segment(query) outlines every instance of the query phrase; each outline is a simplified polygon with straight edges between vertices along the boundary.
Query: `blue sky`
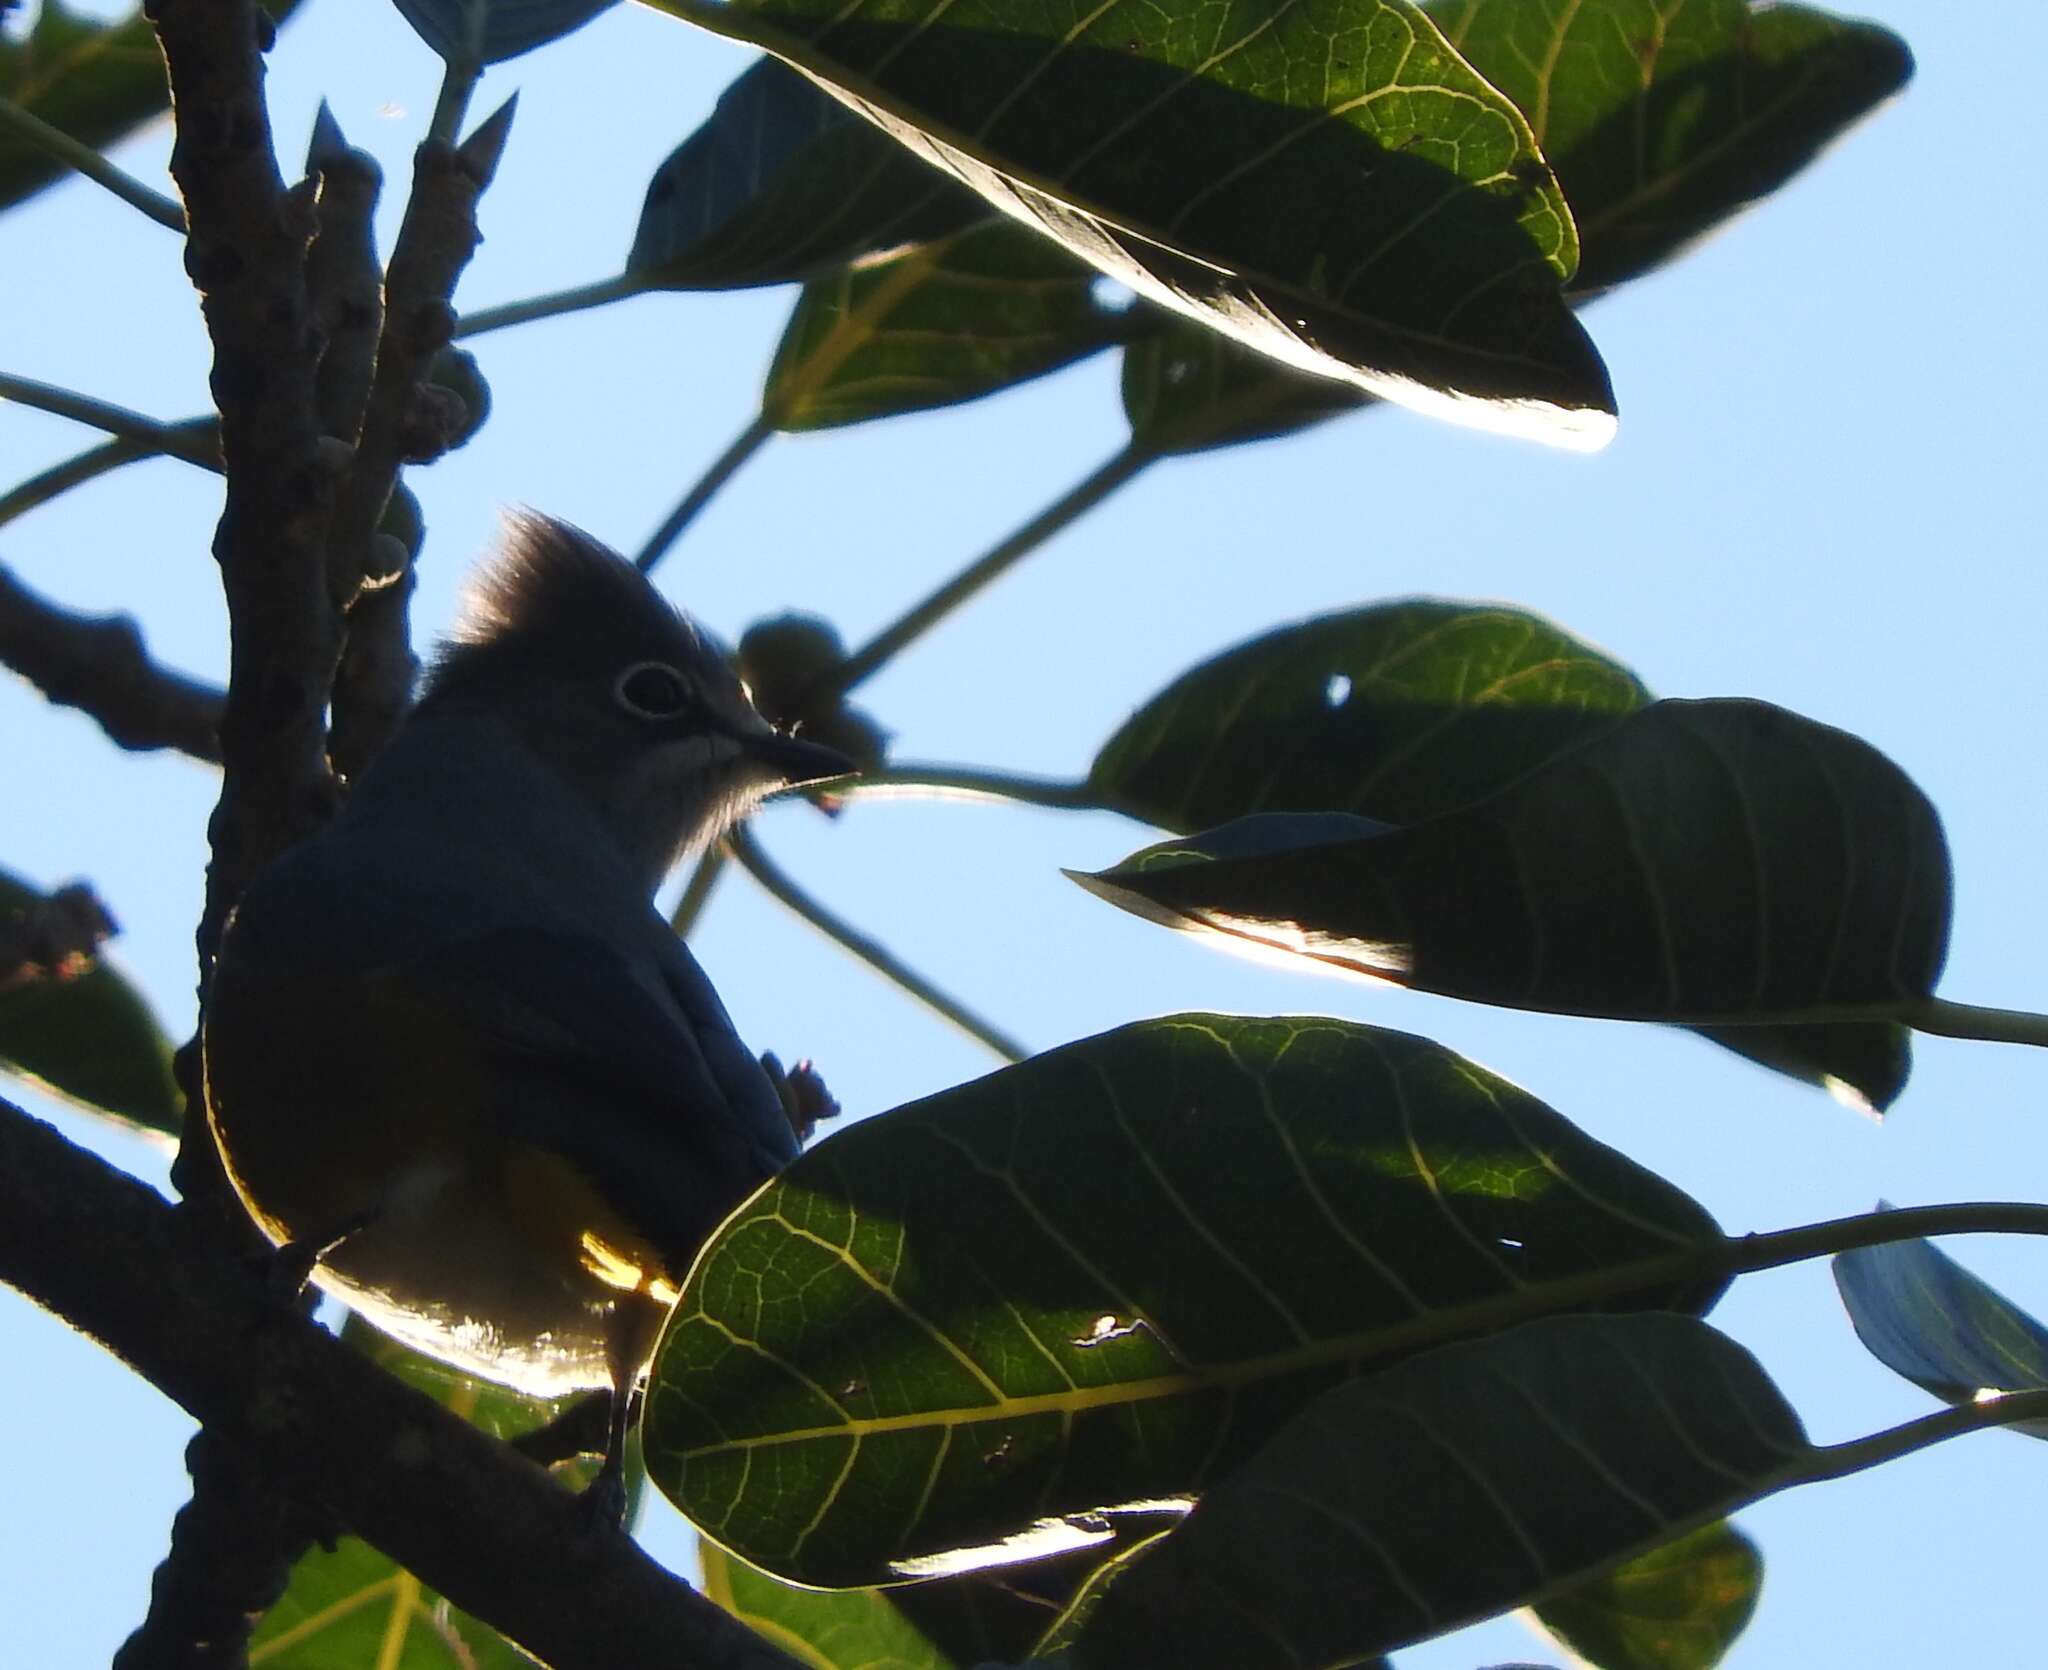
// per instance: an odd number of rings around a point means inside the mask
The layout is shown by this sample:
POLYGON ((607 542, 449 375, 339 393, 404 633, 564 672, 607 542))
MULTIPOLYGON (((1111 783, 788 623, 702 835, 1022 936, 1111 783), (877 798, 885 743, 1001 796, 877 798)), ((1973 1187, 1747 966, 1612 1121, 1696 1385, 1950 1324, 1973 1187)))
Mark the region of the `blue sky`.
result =
MULTIPOLYGON (((1629 663, 1661 695, 1757 695, 1867 737, 1913 774, 1943 813, 1956 867, 1956 924, 1943 995, 2012 1007, 2048 1007, 2048 907, 2035 871, 2048 802, 2037 760, 2047 676, 2036 460, 2048 345, 2037 296, 2046 220, 2026 148, 2048 28, 2037 11, 1893 0, 1878 13, 1918 54, 1915 83, 1799 181, 1710 244, 1589 312, 1622 406, 1619 438, 1589 459, 1376 410, 1288 440, 1157 466, 865 687, 900 756, 1074 777, 1125 715, 1189 663, 1285 620, 1409 593, 1510 600, 1546 613, 1629 663)), ((1731 1230, 1772 1229, 1898 1202, 2043 1196, 2048 1056, 1924 1038, 1913 1084, 1881 1126, 1673 1031, 1515 1014, 1246 965, 1112 911, 1058 875, 1111 862, 1147 838, 1119 817, 889 801, 828 822, 801 806, 773 809, 757 825, 771 852, 839 909, 1037 1048, 1175 1008, 1330 1012, 1428 1034, 1503 1073, 1707 1203, 1731 1230)), ((668 591, 726 635, 790 606, 826 614, 856 642, 1106 457, 1123 439, 1111 358, 970 408, 775 443, 717 499, 661 576, 668 591)), ((631 549, 751 413, 793 292, 653 297, 480 340, 495 415, 472 447, 414 478, 430 527, 418 619, 435 628, 505 504, 533 504, 631 549)), ((1730 1665, 2012 1663, 2034 1647, 2048 1503, 2030 1440, 1992 1433, 1743 1514, 1771 1561, 1761 1613, 1730 1665)), ((0 1653, 50 1667, 100 1664, 136 1618, 183 1486, 184 1417, 110 1358, 11 1294, 0 1293, 15 1510, 0 1518, 0 1653)), ((649 173, 747 61, 745 52, 628 5, 562 44, 492 72, 473 110, 523 94, 461 302, 479 307, 605 276, 622 261, 649 173)), ((212 775, 183 761, 120 755, 87 723, 6 682, 0 705, 9 788, 0 863, 45 884, 90 877, 126 926, 117 955, 179 1034, 191 1026, 191 953, 212 775)), ((173 237, 85 183, 68 183, 0 219, 0 366, 171 418, 203 407, 207 350, 173 237)), ((698 950, 755 1047, 815 1056, 849 1110, 879 1111, 994 1064, 733 878, 702 925, 698 950)), ((207 548, 218 482, 169 461, 129 469, 0 531, 0 562, 80 608, 133 610, 164 660, 218 677, 226 630, 207 548)), ((320 97, 387 165, 386 247, 440 65, 383 4, 310 0, 271 61, 279 149, 296 161, 320 97)), ((1822 1269, 1745 1280, 1716 1319, 1757 1352, 1821 1440, 1845 1439, 1925 1412, 1930 1402, 1860 1353, 1822 1269)), ((0 406, 1 488, 94 438, 53 418, 0 406)), ((1978 1240, 1949 1248, 2037 1312, 2048 1311, 2048 1249, 1978 1240)), ((1421 1670, 1545 1656, 1512 1622, 1400 1656, 1421 1670)), ((62 1128, 158 1183, 160 1157, 62 1110, 62 1128)), ((161 123, 122 148, 124 165, 160 183, 170 136, 161 123)), ((663 1558, 688 1558, 678 1523, 657 1505, 647 1537, 663 1558)))

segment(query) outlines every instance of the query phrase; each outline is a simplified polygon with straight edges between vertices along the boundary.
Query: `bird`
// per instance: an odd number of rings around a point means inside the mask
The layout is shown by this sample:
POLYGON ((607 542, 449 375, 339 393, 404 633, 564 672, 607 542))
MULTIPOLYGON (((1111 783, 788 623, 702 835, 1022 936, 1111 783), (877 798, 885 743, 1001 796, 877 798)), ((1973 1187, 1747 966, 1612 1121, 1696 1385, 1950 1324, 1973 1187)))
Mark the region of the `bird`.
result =
POLYGON ((667 871, 720 837, 768 793, 849 774, 844 755, 769 725, 710 640, 630 563, 569 523, 522 512, 476 581, 410 712, 326 825, 255 875, 226 925, 201 1026, 205 1113, 230 1183, 260 1231, 312 1283, 394 1338, 456 1369, 540 1398, 591 1388, 612 1393, 605 1461, 592 1496, 622 1510, 626 1409, 694 1253, 733 1207, 795 1157, 798 1139, 765 1067, 742 1043, 706 974, 651 901, 667 871))

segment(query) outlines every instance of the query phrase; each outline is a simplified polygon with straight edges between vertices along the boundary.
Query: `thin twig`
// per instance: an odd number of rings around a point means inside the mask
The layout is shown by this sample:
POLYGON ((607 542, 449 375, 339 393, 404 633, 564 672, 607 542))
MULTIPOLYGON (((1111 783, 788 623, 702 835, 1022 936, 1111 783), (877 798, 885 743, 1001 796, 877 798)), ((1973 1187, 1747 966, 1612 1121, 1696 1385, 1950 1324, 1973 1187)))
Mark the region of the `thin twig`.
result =
POLYGON ((90 616, 65 609, 22 584, 4 565, 0 565, 0 662, 22 676, 53 703, 86 712, 121 747, 133 750, 171 748, 212 763, 220 762, 219 730, 224 703, 222 691, 157 665, 148 654, 136 622, 126 615, 90 616))
POLYGON ((454 337, 461 339, 532 321, 567 315, 640 294, 654 287, 638 275, 626 273, 614 277, 526 299, 464 313, 457 325, 454 337))
POLYGON ((699 859, 670 919, 672 929, 679 937, 686 938, 692 932, 726 867, 729 856, 727 848, 722 842, 710 846, 699 859))
POLYGON ((8 400, 99 429, 121 438, 148 443, 156 450, 211 469, 219 468, 217 445, 209 445, 192 419, 170 424, 62 387, 0 372, 0 400, 8 400))
POLYGON ((772 861, 747 829, 739 828, 727 837, 734 858, 772 896, 844 949, 994 1053, 1011 1062, 1024 1060, 1030 1051, 914 971, 874 939, 856 929, 812 897, 772 861))
POLYGON ((764 411, 751 421, 683 497, 636 555, 635 564, 643 572, 650 572, 726 481, 775 434, 775 427, 764 411))
POLYGON ((461 131, 468 107, 481 77, 482 65, 475 58, 455 58, 447 61, 428 129, 428 138, 453 145, 461 131))
POLYGON ((837 700, 887 663, 894 655, 1143 470, 1160 455, 1130 443, 1058 499, 816 681, 796 705, 799 712, 815 715, 828 711, 837 700))
POLYGON ((126 173, 97 150, 57 128, 7 97, 0 95, 0 130, 7 130, 108 191, 168 229, 182 235, 186 224, 183 210, 177 202, 126 173))

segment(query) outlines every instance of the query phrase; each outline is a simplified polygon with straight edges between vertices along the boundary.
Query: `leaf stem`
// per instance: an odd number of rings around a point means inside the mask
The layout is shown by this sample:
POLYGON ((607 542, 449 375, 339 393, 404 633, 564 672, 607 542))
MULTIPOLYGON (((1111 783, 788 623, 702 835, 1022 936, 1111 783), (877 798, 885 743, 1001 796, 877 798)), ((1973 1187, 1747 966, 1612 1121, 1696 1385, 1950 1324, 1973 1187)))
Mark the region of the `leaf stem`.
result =
POLYGON ((1927 1033, 1979 1041, 2015 1043, 2039 1047, 2048 1046, 2048 1015, 1952 1002, 1931 996, 1898 1017, 1914 1028, 1927 1033))
POLYGON ((1792 1464, 1772 1488, 1837 1479, 1879 1465, 1957 1436, 2024 1421, 2048 1418, 2048 1389, 2034 1389, 1952 1407, 1855 1440, 1812 1448, 1792 1464))
POLYGON ((162 455, 156 446, 144 440, 117 437, 103 442, 31 476, 0 497, 0 528, 62 495, 65 491, 134 461, 162 455))
POLYGON ((447 60, 434 111, 429 122, 427 137, 453 145, 457 142, 460 129, 481 76, 482 64, 473 57, 458 57, 447 60))
POLYGON ((893 656, 1012 567, 1153 463, 1159 454, 1134 443, 1128 444, 1053 503, 956 575, 847 658, 818 677, 793 705, 798 713, 818 714, 886 664, 893 656))
POLYGON ((639 294, 653 287, 643 278, 628 272, 612 277, 521 300, 471 311, 461 316, 454 333, 456 339, 479 335, 513 325, 575 313, 639 294))
POLYGON ((1028 1050, 911 969, 878 942, 853 927, 810 896, 769 858, 749 831, 742 826, 727 838, 734 859, 772 896, 861 961, 997 1055, 1013 1063, 1027 1058, 1028 1050))
POLYGON ((730 477, 750 459, 777 431, 765 411, 757 414, 689 490, 650 537, 634 560, 642 573, 651 571, 692 521, 730 477))
POLYGON ((0 130, 7 130, 86 177, 173 232, 183 235, 186 225, 183 209, 174 199, 147 186, 115 165, 103 154, 47 122, 12 100, 0 95, 0 130))
POLYGON ((1102 810, 1091 794, 1089 783, 1036 778, 981 768, 922 763, 894 764, 862 776, 858 781, 833 789, 835 794, 861 798, 910 798, 914 797, 996 799, 1064 810, 1102 810))
POLYGON ((670 918, 670 925, 677 936, 686 939, 694 927, 726 867, 730 855, 723 841, 712 845, 702 854, 670 918))
POLYGON ((2012 1233, 2048 1236, 2048 1206, 2025 1202, 1968 1202, 1886 1210, 1819 1222, 1786 1230, 1730 1238, 1722 1268, 1729 1274, 1751 1273, 1835 1253, 1929 1236, 1971 1233, 2012 1233))
POLYGON ((0 398, 64 417, 126 439, 148 443, 157 450, 212 470, 220 469, 216 445, 207 443, 196 419, 172 425, 61 387, 0 372, 0 398))

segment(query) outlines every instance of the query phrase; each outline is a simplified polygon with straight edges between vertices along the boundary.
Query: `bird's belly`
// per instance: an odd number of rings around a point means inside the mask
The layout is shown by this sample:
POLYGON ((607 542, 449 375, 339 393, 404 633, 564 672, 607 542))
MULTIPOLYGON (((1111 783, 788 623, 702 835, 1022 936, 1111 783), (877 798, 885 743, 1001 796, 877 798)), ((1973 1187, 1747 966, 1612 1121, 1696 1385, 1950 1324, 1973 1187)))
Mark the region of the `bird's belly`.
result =
POLYGON ((232 1027, 208 1026, 207 1109, 230 1179, 262 1230, 275 1243, 335 1243, 314 1273, 315 1284, 402 1341, 459 1369, 534 1395, 613 1386, 616 1374, 638 1371, 675 1293, 663 1260, 567 1155, 512 1135, 493 1117, 489 1084, 465 1080, 461 1035, 371 981, 358 981, 347 995, 361 1033, 349 1051, 316 1048, 323 1010, 287 978, 252 979, 230 968, 223 979, 239 979, 232 1027))
POLYGON ((667 1310, 645 1286, 611 1285, 574 1248, 506 1215, 502 1196, 478 1202, 474 1189, 457 1183, 441 1191, 423 1211, 373 1222, 327 1256, 313 1274, 315 1284, 383 1331, 433 1359, 538 1398, 613 1386, 622 1347, 632 1372, 667 1310))

